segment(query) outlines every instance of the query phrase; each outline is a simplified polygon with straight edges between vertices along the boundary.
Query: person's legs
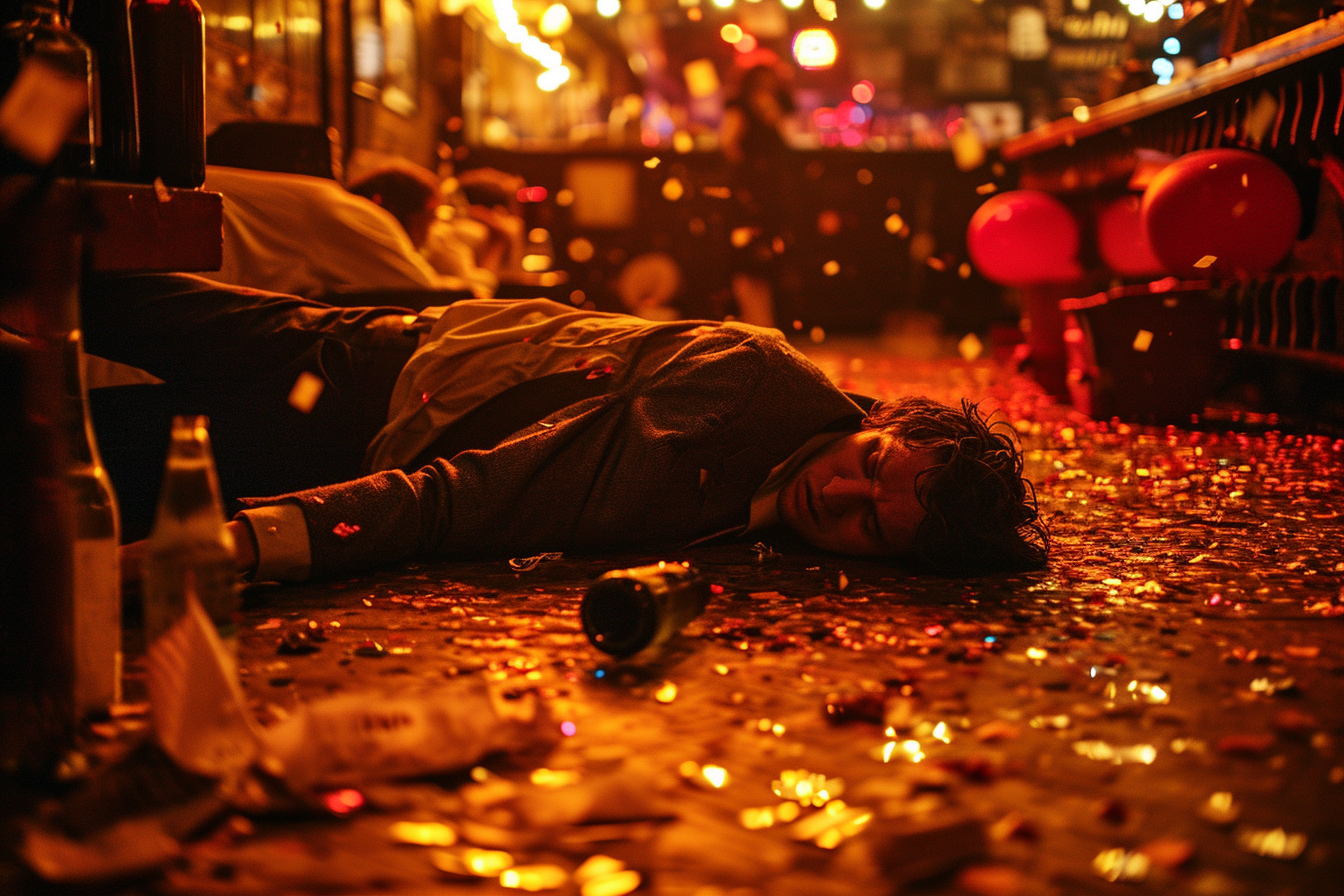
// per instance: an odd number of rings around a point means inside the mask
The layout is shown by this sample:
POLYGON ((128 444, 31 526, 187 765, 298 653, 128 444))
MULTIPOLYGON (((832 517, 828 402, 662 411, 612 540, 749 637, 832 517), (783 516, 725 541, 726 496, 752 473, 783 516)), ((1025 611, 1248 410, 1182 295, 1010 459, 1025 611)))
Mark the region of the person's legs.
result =
MULTIPOLYGON (((185 275, 98 279, 86 284, 83 295, 84 342, 90 353, 137 366, 165 380, 165 387, 101 404, 108 410, 99 424, 99 440, 111 441, 109 454, 125 458, 140 454, 135 444, 157 445, 158 439, 142 428, 166 429, 172 414, 204 414, 210 417, 212 441, 225 499, 275 494, 360 476, 365 447, 385 421, 394 380, 417 346, 413 312, 400 308, 339 308, 291 296, 232 287, 185 275), (294 387, 302 380, 321 388, 314 403, 302 402, 294 387)), ((163 458, 142 457, 124 465, 124 481, 146 482, 145 465, 162 466, 163 458)))

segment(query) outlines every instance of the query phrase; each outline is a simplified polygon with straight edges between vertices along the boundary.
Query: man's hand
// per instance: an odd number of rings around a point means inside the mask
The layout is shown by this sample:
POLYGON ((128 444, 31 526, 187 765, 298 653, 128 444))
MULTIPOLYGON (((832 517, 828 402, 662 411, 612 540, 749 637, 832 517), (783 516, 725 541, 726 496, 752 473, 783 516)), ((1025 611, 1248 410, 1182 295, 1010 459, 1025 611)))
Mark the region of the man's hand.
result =
MULTIPOLYGON (((142 565, 147 554, 148 540, 139 540, 121 546, 119 550, 120 558, 120 576, 123 595, 138 593, 141 582, 142 565)), ((239 573, 246 575, 254 572, 258 561, 258 553, 255 537, 249 524, 242 520, 234 520, 225 524, 235 543, 234 554, 235 566, 239 573)))

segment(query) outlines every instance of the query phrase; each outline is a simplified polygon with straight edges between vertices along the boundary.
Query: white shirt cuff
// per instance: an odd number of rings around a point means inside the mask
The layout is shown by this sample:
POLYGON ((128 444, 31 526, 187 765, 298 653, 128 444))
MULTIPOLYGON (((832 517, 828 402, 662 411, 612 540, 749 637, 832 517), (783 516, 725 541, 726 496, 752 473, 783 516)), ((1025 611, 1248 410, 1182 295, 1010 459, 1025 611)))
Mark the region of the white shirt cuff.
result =
POLYGON ((306 522, 300 505, 289 503, 252 508, 238 512, 237 517, 245 519, 254 532, 258 553, 258 562, 252 581, 303 581, 309 576, 311 565, 311 550, 306 522))

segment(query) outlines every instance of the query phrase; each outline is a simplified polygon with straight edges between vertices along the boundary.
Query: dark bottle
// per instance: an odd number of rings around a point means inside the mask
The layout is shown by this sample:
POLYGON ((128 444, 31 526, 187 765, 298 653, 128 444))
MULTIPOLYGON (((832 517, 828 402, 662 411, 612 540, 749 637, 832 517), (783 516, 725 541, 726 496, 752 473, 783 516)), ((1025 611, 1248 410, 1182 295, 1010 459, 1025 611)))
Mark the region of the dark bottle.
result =
POLYGON ((96 175, 101 179, 126 181, 135 178, 139 163, 139 131, 134 64, 131 43, 129 11, 126 0, 73 0, 70 15, 70 29, 87 42, 93 51, 95 63, 93 101, 96 105, 94 166, 96 175))
POLYGON ((711 595, 709 583, 686 563, 660 562, 652 565, 608 572, 597 579, 586 592, 580 610, 583 629, 595 647, 618 658, 625 658, 663 643, 703 612, 711 595))
POLYGON ((96 109, 94 105, 93 84, 94 60, 89 46, 69 29, 67 21, 56 0, 25 0, 20 17, 4 26, 6 42, 17 47, 12 55, 18 65, 36 57, 62 74, 82 81, 87 91, 87 109, 68 135, 58 155, 54 168, 55 174, 70 176, 89 176, 93 174, 96 109))
POLYGON ((39 198, 24 217, 24 226, 0 228, 0 305, 27 321, 28 336, 21 338, 0 331, 0 486, 0 772, 46 775, 70 739, 75 719, 74 686, 73 508, 67 479, 68 457, 62 418, 64 393, 58 305, 73 288, 78 266, 69 204, 39 198))
POLYGON ((203 14, 196 0, 131 0, 129 7, 139 121, 140 167, 136 180, 148 183, 160 178, 168 186, 195 188, 205 180, 205 71, 203 14))

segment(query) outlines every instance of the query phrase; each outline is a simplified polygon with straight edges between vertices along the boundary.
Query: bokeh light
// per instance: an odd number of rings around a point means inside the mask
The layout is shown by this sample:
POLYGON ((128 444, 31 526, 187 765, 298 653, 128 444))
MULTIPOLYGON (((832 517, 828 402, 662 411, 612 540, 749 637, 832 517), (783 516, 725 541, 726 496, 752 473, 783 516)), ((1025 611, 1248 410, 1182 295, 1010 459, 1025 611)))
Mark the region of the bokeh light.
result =
POLYGON ((822 28, 810 28, 801 30, 795 35, 792 45, 793 56, 801 67, 812 70, 827 68, 835 63, 838 51, 834 37, 829 30, 822 28))

